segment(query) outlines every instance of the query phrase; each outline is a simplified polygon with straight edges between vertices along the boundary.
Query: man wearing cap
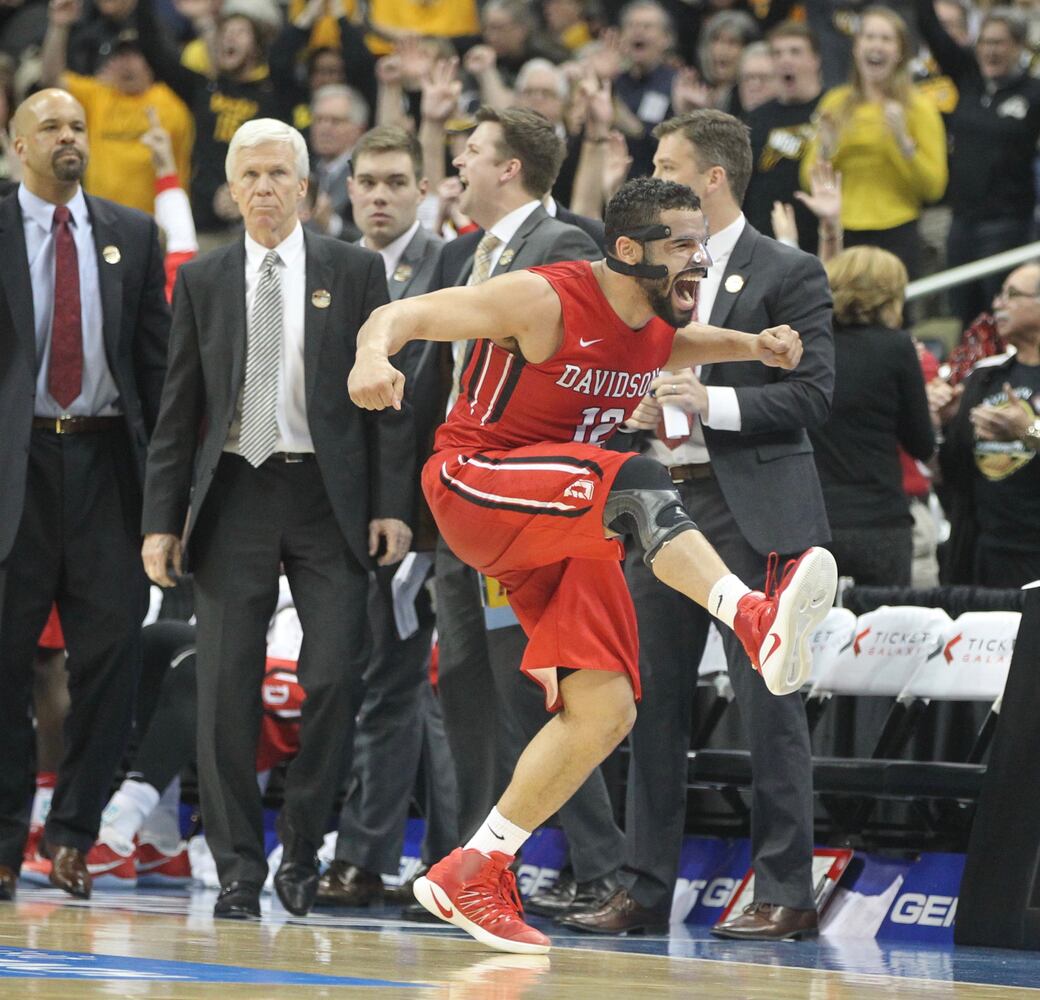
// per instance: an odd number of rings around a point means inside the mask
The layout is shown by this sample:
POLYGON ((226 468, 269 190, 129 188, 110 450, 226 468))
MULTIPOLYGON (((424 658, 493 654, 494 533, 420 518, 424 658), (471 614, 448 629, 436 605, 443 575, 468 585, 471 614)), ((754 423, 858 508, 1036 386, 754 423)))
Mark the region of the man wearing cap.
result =
POLYGON ((154 111, 158 122, 170 136, 180 186, 188 187, 194 127, 190 112, 183 102, 166 84, 156 83, 150 67, 141 54, 135 29, 125 29, 100 53, 97 76, 85 76, 69 71, 66 64, 70 26, 79 18, 81 0, 52 0, 48 9, 49 24, 41 52, 41 82, 46 86, 59 86, 74 95, 86 111, 88 135, 92 151, 84 179, 84 188, 90 193, 151 214, 154 210, 156 177, 149 149, 138 140, 151 126, 149 111, 154 111))
POLYGON ((67 648, 71 707, 64 729, 65 747, 44 839, 52 864, 51 883, 77 897, 89 897, 92 881, 84 857, 96 838, 101 814, 130 728, 141 622, 148 605, 146 581, 137 558, 145 451, 158 410, 164 376, 169 318, 164 291, 163 261, 155 222, 136 211, 82 193, 81 184, 88 156, 86 116, 80 104, 66 91, 47 88, 21 104, 13 119, 14 149, 22 165, 23 183, 0 204, 0 241, 6 253, 0 275, 0 459, 0 690, 0 899, 12 899, 28 827, 33 731, 30 711, 35 646, 54 601, 58 604, 67 648))

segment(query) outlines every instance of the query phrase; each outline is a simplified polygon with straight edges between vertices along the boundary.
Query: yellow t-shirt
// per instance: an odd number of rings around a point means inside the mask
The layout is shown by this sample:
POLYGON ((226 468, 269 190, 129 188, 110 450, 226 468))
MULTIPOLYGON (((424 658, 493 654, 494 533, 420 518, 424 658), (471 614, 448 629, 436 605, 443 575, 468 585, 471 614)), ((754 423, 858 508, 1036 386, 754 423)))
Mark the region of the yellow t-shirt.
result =
MULTIPOLYGON (((374 32, 378 33, 382 29, 395 33, 407 32, 423 36, 452 37, 481 34, 476 0, 369 0, 368 20, 374 32)), ((374 54, 381 55, 392 51, 393 46, 382 39, 369 34, 365 41, 374 54)))
POLYGON ((170 133, 180 184, 187 189, 190 179, 190 164, 194 135, 194 123, 187 106, 164 84, 156 83, 141 95, 126 95, 92 77, 66 72, 62 78, 63 87, 78 100, 85 110, 90 152, 84 183, 87 193, 153 214, 155 174, 150 151, 139 139, 149 128, 147 109, 153 107, 163 127, 170 133))
MULTIPOLYGON (((855 108, 841 130, 832 163, 842 174, 842 225, 852 231, 891 229, 918 218, 923 204, 937 201, 944 193, 948 178, 947 150, 944 124, 934 101, 914 88, 906 114, 907 131, 917 148, 911 158, 905 156, 885 120, 882 106, 875 102, 862 103, 855 108)), ((817 108, 817 115, 838 116, 849 92, 849 86, 841 86, 826 92, 817 108)), ((818 140, 814 137, 801 163, 801 183, 808 191, 810 171, 818 156, 818 140)))

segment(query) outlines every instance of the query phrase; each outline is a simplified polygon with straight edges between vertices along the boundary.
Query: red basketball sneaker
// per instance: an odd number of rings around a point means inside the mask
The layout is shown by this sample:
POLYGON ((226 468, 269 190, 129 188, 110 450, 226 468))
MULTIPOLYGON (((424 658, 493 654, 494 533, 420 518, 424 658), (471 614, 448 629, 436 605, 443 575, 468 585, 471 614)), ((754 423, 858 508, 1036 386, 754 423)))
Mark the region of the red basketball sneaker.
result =
POLYGON ((456 848, 449 856, 433 866, 427 874, 417 879, 413 888, 416 899, 432 914, 463 929, 480 942, 501 951, 523 954, 541 954, 548 951, 551 943, 549 938, 522 920, 523 911, 514 876, 508 867, 513 858, 498 851, 487 855, 474 849, 456 848))
POLYGON ((94 887, 103 888, 134 889, 137 885, 137 875, 135 867, 133 848, 128 855, 121 853, 103 841, 97 841, 88 853, 86 859, 87 868, 91 875, 94 887))
POLYGON ((192 881, 192 869, 186 845, 182 842, 175 854, 166 854, 159 847, 147 842, 141 842, 138 846, 135 862, 138 886, 186 886, 192 881))
POLYGON ((770 692, 776 695, 788 694, 800 689, 810 677, 812 665, 809 637, 826 616, 832 606, 837 586, 837 570, 834 558, 825 548, 811 547, 796 560, 789 561, 778 585, 776 579, 778 558, 775 552, 769 556, 765 593, 755 591, 744 596, 738 603, 734 624, 734 631, 746 650, 753 666, 763 677, 770 692))

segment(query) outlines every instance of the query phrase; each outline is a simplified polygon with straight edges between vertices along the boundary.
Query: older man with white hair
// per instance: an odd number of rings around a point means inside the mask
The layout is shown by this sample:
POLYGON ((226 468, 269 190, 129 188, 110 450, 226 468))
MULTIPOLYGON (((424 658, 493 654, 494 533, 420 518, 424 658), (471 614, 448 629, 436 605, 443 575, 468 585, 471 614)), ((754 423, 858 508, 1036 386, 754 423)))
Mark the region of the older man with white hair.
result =
POLYGON ((223 889, 213 911, 217 917, 258 918, 260 889, 267 874, 261 808, 254 761, 262 714, 260 696, 267 623, 277 604, 279 565, 285 569, 305 635, 297 674, 307 693, 300 726, 300 751, 289 769, 278 830, 285 851, 274 885, 285 908, 299 916, 311 909, 319 883, 316 857, 351 744, 360 691, 369 569, 399 561, 408 550, 414 486, 414 433, 407 410, 375 417, 356 409, 344 391, 359 327, 388 297, 383 264, 378 254, 302 230, 297 211, 308 185, 308 155, 300 132, 274 119, 258 119, 240 126, 229 144, 226 169, 230 193, 244 217, 245 237, 182 266, 175 291, 168 374, 147 469, 143 520, 145 569, 154 583, 171 586, 186 554, 193 569, 197 620, 198 760, 202 814, 223 889))

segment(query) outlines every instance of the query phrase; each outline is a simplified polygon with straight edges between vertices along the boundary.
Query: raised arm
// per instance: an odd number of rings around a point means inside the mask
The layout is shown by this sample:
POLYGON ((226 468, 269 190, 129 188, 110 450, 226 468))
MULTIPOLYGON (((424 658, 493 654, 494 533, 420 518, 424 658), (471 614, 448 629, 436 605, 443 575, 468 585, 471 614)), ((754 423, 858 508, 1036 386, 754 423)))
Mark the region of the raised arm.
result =
POLYGON ((445 342, 487 339, 514 344, 526 360, 537 363, 552 357, 562 341, 562 310, 556 294, 545 279, 527 270, 500 276, 479 285, 451 288, 400 300, 375 310, 358 333, 356 361, 347 383, 352 401, 366 409, 400 408, 404 390, 404 375, 392 366, 388 359, 416 339, 445 342))
POLYGON ((739 361, 758 361, 768 366, 793 370, 798 364, 802 355, 802 344, 798 333, 787 325, 768 328, 757 335, 695 323, 677 331, 672 352, 664 368, 670 371, 700 365, 739 361))

